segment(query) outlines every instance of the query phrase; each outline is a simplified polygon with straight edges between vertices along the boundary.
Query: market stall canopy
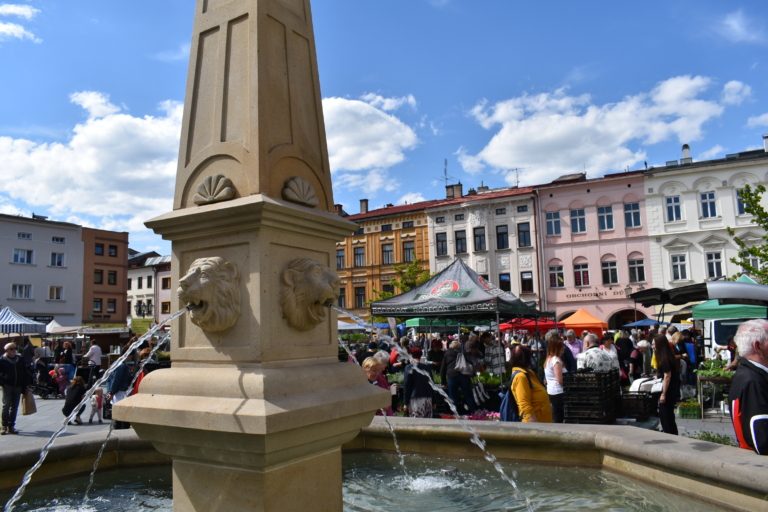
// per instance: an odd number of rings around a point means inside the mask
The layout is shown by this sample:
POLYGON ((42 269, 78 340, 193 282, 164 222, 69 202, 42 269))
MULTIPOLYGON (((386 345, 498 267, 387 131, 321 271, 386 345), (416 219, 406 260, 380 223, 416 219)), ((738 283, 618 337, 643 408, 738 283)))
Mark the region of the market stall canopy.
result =
POLYGON ((624 328, 641 327, 650 327, 658 325, 668 325, 668 322, 663 322, 653 319, 647 318, 643 319, 623 325, 624 328))
POLYGON ((465 264, 461 259, 457 258, 454 262, 422 285, 397 296, 371 304, 371 314, 378 316, 403 317, 428 317, 432 316, 455 317, 467 316, 482 317, 494 317, 498 314, 505 316, 537 316, 542 314, 511 293, 503 291, 485 280, 465 264))
POLYGON ((26 317, 18 313, 9 307, 5 306, 0 311, 0 330, 3 334, 16 333, 20 334, 33 333, 44 333, 46 328, 45 324, 41 322, 37 322, 26 317))
POLYGON ((337 322, 337 327, 338 331, 365 331, 366 327, 353 323, 346 322, 339 320, 337 322))
POLYGON ((748 304, 764 306, 768 306, 768 286, 741 282, 713 281, 665 290, 656 288, 639 291, 629 295, 632 299, 646 307, 654 305, 669 304, 680 305, 712 299, 719 299, 720 304, 748 304))
MULTIPOLYGON (((721 304, 719 299, 713 299, 692 307, 692 315, 694 319, 732 319, 755 318, 766 318, 768 309, 764 306, 745 304, 721 304)), ((746 275, 742 275, 735 281, 738 283, 746 283, 756 285, 755 281, 746 275)))
POLYGON ((561 328, 563 327, 562 323, 547 319, 541 319, 519 318, 503 323, 499 326, 501 331, 516 330, 524 330, 530 332, 542 332, 557 328, 561 328))
POLYGON ((584 330, 604 330, 608 328, 608 323, 598 319, 585 310, 583 309, 578 309, 575 313, 559 323, 563 324, 567 329, 572 329, 577 332, 584 330))
POLYGON ((71 334, 77 333, 83 326, 63 326, 54 319, 46 325, 45 332, 52 335, 71 334))
POLYGON ((447 318, 432 318, 417 317, 413 318, 406 319, 405 326, 409 328, 427 327, 432 328, 458 327, 460 323, 456 320, 447 318))

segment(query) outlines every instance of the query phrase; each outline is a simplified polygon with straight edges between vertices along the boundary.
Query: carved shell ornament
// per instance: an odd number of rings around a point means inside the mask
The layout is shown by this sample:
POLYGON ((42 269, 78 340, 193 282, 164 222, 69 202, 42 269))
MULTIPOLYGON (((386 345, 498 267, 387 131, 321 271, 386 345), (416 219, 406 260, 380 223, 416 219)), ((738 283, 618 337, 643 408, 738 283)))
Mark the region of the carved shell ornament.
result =
POLYGON ((235 187, 230 179, 222 175, 206 177, 198 188, 196 193, 193 198, 193 202, 198 205, 205 205, 229 200, 235 198, 235 187))
POLYGON ((320 204, 313 186, 307 181, 300 177, 292 177, 285 182, 282 192, 283 198, 288 201, 311 207, 316 207, 320 204))

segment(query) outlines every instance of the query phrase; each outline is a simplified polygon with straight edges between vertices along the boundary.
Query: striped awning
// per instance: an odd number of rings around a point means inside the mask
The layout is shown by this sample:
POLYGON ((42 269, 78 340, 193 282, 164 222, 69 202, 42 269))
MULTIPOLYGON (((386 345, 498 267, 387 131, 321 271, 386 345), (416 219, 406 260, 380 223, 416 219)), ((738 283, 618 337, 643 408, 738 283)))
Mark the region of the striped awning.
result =
POLYGON ((32 320, 18 313, 9 307, 3 307, 0 311, 0 330, 3 334, 16 333, 20 334, 31 333, 45 333, 46 328, 46 324, 32 320))

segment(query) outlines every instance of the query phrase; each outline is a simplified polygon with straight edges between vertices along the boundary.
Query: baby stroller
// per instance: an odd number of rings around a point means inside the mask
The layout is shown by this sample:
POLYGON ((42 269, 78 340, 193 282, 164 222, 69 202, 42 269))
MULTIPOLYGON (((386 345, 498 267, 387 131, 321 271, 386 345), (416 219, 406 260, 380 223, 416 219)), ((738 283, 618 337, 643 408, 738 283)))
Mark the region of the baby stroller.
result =
POLYGON ((59 394, 59 389, 57 385, 50 376, 48 365, 43 362, 44 361, 37 360, 35 364, 34 375, 34 381, 32 387, 33 393, 39 396, 43 399, 47 399, 50 395, 55 399, 59 394))

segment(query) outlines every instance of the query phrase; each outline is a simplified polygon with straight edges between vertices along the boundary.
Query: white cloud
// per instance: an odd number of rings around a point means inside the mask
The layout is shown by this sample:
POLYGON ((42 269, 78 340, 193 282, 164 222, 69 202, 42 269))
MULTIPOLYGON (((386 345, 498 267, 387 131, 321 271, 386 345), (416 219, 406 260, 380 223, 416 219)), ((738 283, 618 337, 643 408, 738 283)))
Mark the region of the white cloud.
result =
MULTIPOLYGON (((723 106, 716 101, 701 98, 710 86, 709 78, 698 76, 678 76, 661 82, 651 91, 626 97, 615 103, 594 105, 589 95, 569 96, 566 89, 534 95, 525 95, 491 104, 485 100, 480 101, 469 113, 484 128, 495 131, 483 149, 474 155, 461 148, 456 153, 466 172, 477 173, 489 168, 502 170, 521 169, 520 178, 523 184, 545 183, 565 173, 584 170, 591 175, 633 166, 647 159, 646 152, 636 147, 642 144, 652 144, 674 138, 681 142, 690 142, 701 138, 703 125, 723 112, 723 106)), ((507 172, 507 182, 515 182, 514 173, 507 172)))
POLYGON ((401 184, 396 179, 392 178, 386 170, 378 169, 374 169, 364 173, 338 173, 334 175, 333 182, 335 188, 362 191, 366 197, 375 197, 378 193, 385 192, 395 192, 399 190, 401 184))
POLYGON ((35 17, 41 11, 31 6, 16 4, 0 4, 0 16, 13 16, 29 20, 35 17))
POLYGON ((42 42, 33 33, 27 30, 21 25, 14 23, 0 22, 0 42, 10 39, 30 40, 37 43, 42 42))
POLYGON ((416 99, 413 95, 409 95, 402 97, 385 97, 372 93, 367 93, 360 97, 360 99, 365 102, 374 107, 388 112, 397 110, 404 105, 408 105, 412 108, 415 109, 417 105, 416 99))
POLYGON ((751 128, 758 127, 768 126, 768 112, 757 116, 750 117, 747 122, 747 126, 751 128))
POLYGON ((176 49, 172 50, 162 51, 154 55, 154 58, 161 61, 169 62, 184 61, 188 60, 190 53, 190 43, 184 43, 179 45, 176 49))
POLYGON ((0 137, 0 159, 3 163, 4 193, 13 201, 21 201, 31 208, 44 208, 52 217, 108 229, 131 231, 146 231, 142 222, 171 209, 182 112, 182 104, 175 102, 163 102, 156 116, 135 117, 125 113, 110 103, 105 95, 92 91, 72 94, 71 100, 85 109, 88 114, 87 120, 74 126, 69 139, 47 143, 39 143, 20 138, 0 137))
POLYGON ((415 192, 411 192, 403 195, 398 199, 397 204, 399 205, 416 203, 426 201, 426 198, 421 193, 415 192))
POLYGON ((723 88, 722 95, 722 102, 727 105, 739 105, 751 96, 752 90, 750 86, 739 81, 733 80, 726 83, 723 88))
POLYGON ((766 40, 764 30, 747 17, 742 10, 737 10, 726 15, 720 23, 716 26, 716 30, 721 36, 730 41, 736 43, 760 43, 766 40))
POLYGON ((377 169, 386 169, 403 161, 407 150, 413 149, 418 144, 418 138, 413 130, 399 119, 363 101, 334 97, 323 99, 323 104, 330 162, 333 171, 363 171, 377 169))
POLYGON ((724 154, 725 148, 720 145, 715 145, 702 153, 698 156, 697 160, 708 160, 716 158, 724 154))

